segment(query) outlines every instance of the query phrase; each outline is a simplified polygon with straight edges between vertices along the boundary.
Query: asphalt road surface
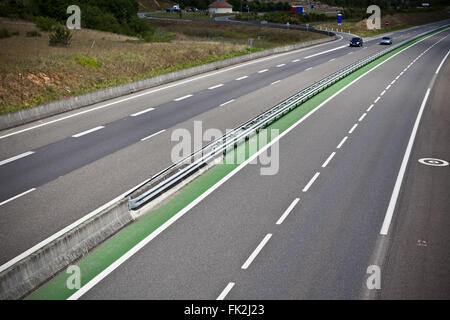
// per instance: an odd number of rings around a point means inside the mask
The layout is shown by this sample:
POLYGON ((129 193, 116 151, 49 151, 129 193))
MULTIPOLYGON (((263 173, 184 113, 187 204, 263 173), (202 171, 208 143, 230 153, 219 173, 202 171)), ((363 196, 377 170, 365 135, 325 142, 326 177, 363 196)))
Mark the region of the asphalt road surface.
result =
MULTIPOLYGON (((215 298, 229 281, 236 281, 229 297, 262 298, 270 297, 287 298, 318 297, 356 297, 360 292, 353 286, 361 283, 361 268, 371 255, 379 223, 390 195, 404 148, 426 87, 449 46, 448 39, 444 39, 414 63, 397 84, 392 86, 360 123, 361 114, 396 74, 431 44, 447 33, 441 33, 405 51, 338 96, 280 141, 280 172, 276 176, 260 177, 258 168, 250 166, 229 182, 238 184, 240 189, 224 184, 226 190, 213 194, 137 255, 127 270, 146 265, 127 280, 137 281, 132 293, 121 281, 127 278, 122 268, 89 293, 85 297, 198 298, 215 298), (324 170, 306 194, 300 191, 356 121, 359 125, 324 170), (240 265, 268 232, 274 234, 256 260, 251 273, 240 273, 240 265), (300 200, 283 224, 274 227, 273 222, 297 196, 300 200), (284 285, 270 286, 275 281, 282 281, 284 285), (313 286, 319 280, 327 285, 313 286), (264 197, 275 192, 276 197, 264 197), (231 207, 236 201, 242 205, 231 207), (324 184, 324 175, 329 182, 324 184)), ((320 46, 275 56, 180 81, 57 116, 0 133, 0 247, 0 263, 4 263, 170 164, 171 132, 178 127, 192 130, 194 120, 203 120, 203 128, 232 128, 339 68, 381 49, 376 39, 366 42, 365 48, 348 48, 346 38, 320 46)), ((443 22, 394 33, 394 42, 433 28, 443 22)))
POLYGON ((447 59, 436 78, 437 70, 450 48, 450 31, 445 31, 430 37, 401 52, 358 80, 281 137, 279 141, 280 159, 279 172, 271 176, 261 176, 259 165, 247 165, 82 296, 83 299, 282 299, 358 299, 367 297, 368 267, 372 265, 374 254, 379 251, 380 238, 386 253, 375 260, 381 270, 381 289, 373 289, 376 298, 449 298, 448 212, 450 208, 448 199, 449 167, 434 167, 422 165, 417 159, 431 157, 449 160, 448 95, 450 64, 447 59), (386 218, 389 204, 405 160, 408 165, 392 221, 386 218), (417 138, 409 157, 405 157, 412 138, 417 138), (416 123, 420 128, 415 136, 416 123))

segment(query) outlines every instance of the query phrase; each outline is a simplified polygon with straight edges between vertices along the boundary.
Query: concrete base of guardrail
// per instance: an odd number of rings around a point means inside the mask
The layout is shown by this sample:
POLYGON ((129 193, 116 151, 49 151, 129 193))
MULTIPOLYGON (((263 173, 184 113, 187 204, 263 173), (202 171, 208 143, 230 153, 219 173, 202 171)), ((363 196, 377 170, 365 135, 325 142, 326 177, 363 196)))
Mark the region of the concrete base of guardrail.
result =
POLYGON ((133 219, 128 209, 128 199, 123 199, 63 235, 15 264, 9 268, 0 273, 0 300, 13 299, 21 299, 53 277, 56 274, 85 255, 91 250, 128 224, 133 221, 133 219))
POLYGON ((337 39, 336 35, 332 34, 332 37, 286 46, 271 49, 236 57, 218 61, 157 76, 113 87, 108 88, 85 94, 33 107, 2 115, 0 115, 0 130, 6 129, 21 125, 62 113, 91 105, 115 98, 168 83, 229 66, 256 59, 271 55, 295 50, 331 41, 337 39))

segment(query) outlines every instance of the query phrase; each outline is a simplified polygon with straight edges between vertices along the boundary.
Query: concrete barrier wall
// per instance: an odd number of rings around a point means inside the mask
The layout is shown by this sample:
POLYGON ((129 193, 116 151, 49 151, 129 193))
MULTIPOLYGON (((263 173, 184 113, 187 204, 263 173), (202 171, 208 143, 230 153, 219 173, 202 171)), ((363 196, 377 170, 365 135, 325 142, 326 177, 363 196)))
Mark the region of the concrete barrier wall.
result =
POLYGON ((65 112, 129 94, 146 89, 214 70, 279 53, 286 52, 335 40, 338 37, 334 35, 332 37, 271 49, 241 56, 218 61, 153 77, 85 94, 56 101, 46 104, 24 109, 11 113, 0 115, 0 130, 6 129, 24 124, 65 112))
POLYGON ((133 220, 128 208, 128 199, 124 199, 119 202, 106 209, 73 229, 47 245, 5 270, 0 275, 0 300, 23 298, 56 274, 85 255, 92 249, 114 234, 133 220))

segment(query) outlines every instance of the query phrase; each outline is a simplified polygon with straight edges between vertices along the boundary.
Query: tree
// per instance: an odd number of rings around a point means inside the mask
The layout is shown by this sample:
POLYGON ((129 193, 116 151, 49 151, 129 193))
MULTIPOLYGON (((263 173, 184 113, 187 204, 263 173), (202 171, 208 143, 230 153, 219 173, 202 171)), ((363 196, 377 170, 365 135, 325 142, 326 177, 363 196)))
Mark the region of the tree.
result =
POLYGON ((72 35, 71 31, 65 26, 59 24, 54 27, 54 31, 49 35, 49 45, 54 46, 60 45, 65 46, 70 46, 72 35))

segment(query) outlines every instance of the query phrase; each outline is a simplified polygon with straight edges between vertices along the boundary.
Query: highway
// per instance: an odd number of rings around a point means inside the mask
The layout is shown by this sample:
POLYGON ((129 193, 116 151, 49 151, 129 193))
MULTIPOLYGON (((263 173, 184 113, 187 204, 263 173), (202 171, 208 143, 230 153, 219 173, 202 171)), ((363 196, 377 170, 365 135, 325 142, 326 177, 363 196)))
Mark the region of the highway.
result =
POLYGON ((82 295, 84 299, 240 299, 360 299, 367 295, 364 289, 367 272, 381 239, 390 238, 388 253, 378 262, 382 268, 382 286, 376 296, 384 298, 446 298, 450 296, 448 252, 448 167, 427 167, 417 162, 419 158, 431 156, 449 159, 448 139, 449 135, 447 92, 450 71, 448 59, 435 79, 436 71, 450 48, 449 30, 429 38, 403 51, 341 92, 280 138, 280 171, 274 176, 261 176, 257 165, 247 165, 160 234, 82 295), (420 109, 424 115, 406 172, 406 187, 402 192, 393 221, 388 224, 386 235, 380 233, 386 222, 385 215, 420 109))
POLYGON ((360 299, 371 295, 365 288, 368 267, 374 263, 382 268, 382 286, 373 296, 380 298, 448 298, 450 294, 448 256, 448 168, 425 166, 417 161, 425 156, 449 159, 448 140, 449 134, 447 92, 450 68, 448 60, 443 62, 450 49, 449 30, 430 37, 399 53, 317 108, 307 119, 296 124, 279 139, 280 171, 274 176, 261 176, 258 165, 246 165, 139 250, 125 259, 116 269, 107 271, 102 279, 89 289, 80 289, 78 295, 84 299, 360 299), (395 216, 389 220, 387 212, 404 163, 408 164, 405 174, 404 187, 395 201, 395 216))
MULTIPOLYGON (((311 117, 280 140, 280 172, 273 177, 260 176, 258 166, 247 166, 127 262, 86 294, 84 298, 216 298, 229 282, 235 283, 229 294, 229 298, 356 298, 360 296, 362 280, 373 250, 409 136, 427 87, 449 47, 447 31, 422 41, 385 63, 316 111, 311 117), (262 239, 269 239, 245 273, 240 267, 262 239), (301 199, 281 224, 274 223, 295 198, 301 199), (435 43, 431 48, 396 79, 403 69, 424 51, 435 43), (318 178, 305 189, 313 176, 318 178), (370 105, 386 89, 369 111, 370 105)), ((348 48, 346 38, 329 44, 263 59, 141 92, 0 133, 1 264, 7 261, 170 164, 171 133, 176 127, 192 130, 193 120, 203 120, 203 128, 231 128, 341 67, 380 49, 376 39, 367 42, 365 48, 348 48)), ((438 24, 434 24, 395 33, 394 42, 431 28, 438 24)), ((439 77, 436 87, 445 92, 446 83, 439 77)), ((444 99, 438 92, 433 99, 444 99)))
POLYGON ((261 176, 258 165, 247 165, 151 241, 82 295, 83 299, 258 299, 358 299, 366 297, 364 286, 368 268, 381 241, 386 246, 386 236, 391 240, 386 255, 376 261, 382 267, 382 289, 376 293, 383 298, 421 297, 448 298, 450 294, 448 256, 448 184, 448 167, 427 167, 417 162, 419 158, 431 156, 449 159, 448 140, 448 104, 446 100, 450 68, 448 59, 435 78, 437 70, 450 48, 449 30, 430 37, 403 51, 364 76, 321 106, 311 115, 280 138, 280 171, 274 176, 261 176), (406 187, 401 193, 393 221, 387 221, 387 234, 382 234, 386 224, 386 212, 404 159, 410 164, 406 173, 406 187), (411 157, 405 157, 416 124, 422 111, 424 116, 411 157))

